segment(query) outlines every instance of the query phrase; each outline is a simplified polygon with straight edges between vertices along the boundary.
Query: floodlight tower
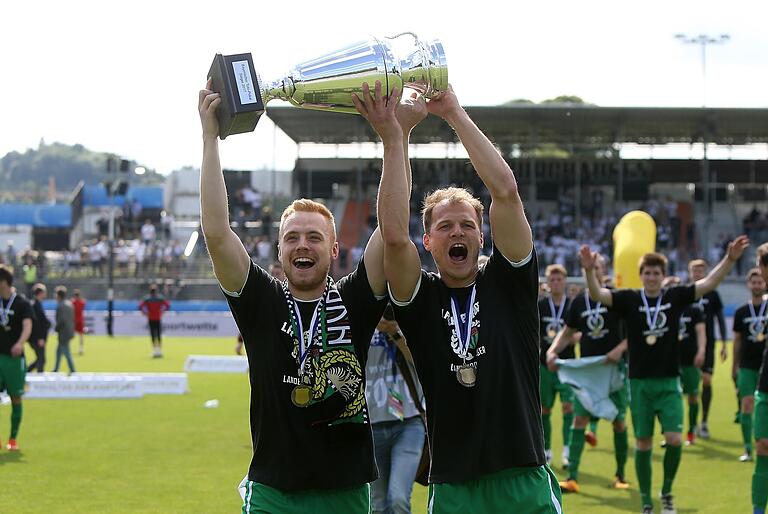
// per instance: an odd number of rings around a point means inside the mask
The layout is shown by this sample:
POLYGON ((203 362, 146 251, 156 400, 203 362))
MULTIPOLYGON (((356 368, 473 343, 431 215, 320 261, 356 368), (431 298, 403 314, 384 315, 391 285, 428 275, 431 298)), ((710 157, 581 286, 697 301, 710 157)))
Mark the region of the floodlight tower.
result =
MULTIPOLYGON (((702 90, 702 107, 706 107, 706 51, 708 45, 719 44, 724 44, 731 39, 729 34, 721 34, 716 37, 710 36, 706 34, 700 34, 696 36, 690 36, 681 33, 675 35, 675 38, 684 44, 692 44, 699 45, 701 50, 702 90)), ((709 226, 712 221, 712 207, 713 201, 712 197, 711 180, 707 153, 709 136, 706 126, 702 134, 703 152, 701 175, 702 175, 703 197, 705 208, 705 213, 707 220, 709 226)), ((703 251, 707 252, 709 248, 709 244, 708 229, 702 230, 702 241, 703 251)))
POLYGON ((706 107, 706 51, 708 45, 717 44, 723 44, 730 41, 730 34, 722 34, 716 37, 710 36, 705 34, 701 34, 696 36, 690 36, 680 33, 673 36, 683 44, 692 44, 699 45, 701 50, 702 87, 703 87, 702 107, 706 107))

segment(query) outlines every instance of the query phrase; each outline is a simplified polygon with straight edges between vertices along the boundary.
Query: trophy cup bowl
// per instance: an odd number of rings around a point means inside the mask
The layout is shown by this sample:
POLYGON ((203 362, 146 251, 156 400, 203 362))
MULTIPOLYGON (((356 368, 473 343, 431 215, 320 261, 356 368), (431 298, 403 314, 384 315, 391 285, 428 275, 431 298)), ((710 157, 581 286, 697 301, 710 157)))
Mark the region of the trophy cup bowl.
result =
POLYGON ((219 125, 219 136, 223 141, 228 135, 253 131, 268 102, 275 99, 283 100, 302 108, 358 114, 351 100, 352 92, 362 96, 362 85, 365 81, 372 86, 377 80, 381 82, 383 95, 389 95, 395 86, 401 90, 405 87, 417 90, 428 99, 448 89, 448 74, 445 53, 441 42, 437 40, 421 42, 415 34, 407 32, 392 37, 375 38, 352 45, 297 65, 284 77, 264 82, 254 67, 252 54, 216 55, 208 75, 213 81, 213 90, 221 94, 221 102, 217 110, 219 125), (414 41, 403 50, 401 37, 411 37, 414 41))

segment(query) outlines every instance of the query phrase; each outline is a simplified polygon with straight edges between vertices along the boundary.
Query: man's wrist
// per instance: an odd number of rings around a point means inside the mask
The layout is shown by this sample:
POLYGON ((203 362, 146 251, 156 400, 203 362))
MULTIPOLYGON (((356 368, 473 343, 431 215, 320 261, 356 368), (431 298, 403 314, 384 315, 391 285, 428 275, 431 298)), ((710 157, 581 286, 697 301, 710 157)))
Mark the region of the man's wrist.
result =
POLYGON ((464 109, 459 105, 457 108, 451 111, 446 113, 443 118, 449 125, 453 126, 464 119, 468 118, 468 115, 464 109))

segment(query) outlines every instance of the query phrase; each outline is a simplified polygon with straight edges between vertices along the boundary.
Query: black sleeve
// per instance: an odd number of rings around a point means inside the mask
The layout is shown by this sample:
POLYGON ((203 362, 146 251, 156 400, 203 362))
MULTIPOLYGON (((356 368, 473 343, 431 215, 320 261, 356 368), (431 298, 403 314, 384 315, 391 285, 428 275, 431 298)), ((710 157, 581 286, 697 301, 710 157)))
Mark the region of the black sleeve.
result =
POLYGON ((612 298, 612 307, 621 317, 625 316, 632 298, 633 298, 637 291, 630 289, 611 290, 612 298))
POLYGON ((695 325, 699 323, 701 323, 705 321, 705 315, 704 313, 701 309, 697 308, 693 308, 695 309, 692 309, 692 324, 695 325))
POLYGON ((744 333, 743 318, 743 312, 740 307, 734 314, 733 325, 733 333, 744 333))
POLYGON ((237 292, 229 292, 222 289, 224 293, 240 332, 246 342, 258 341, 257 333, 258 328, 251 321, 253 313, 258 311, 263 306, 265 301, 272 300, 277 301, 282 296, 280 283, 260 267, 251 262, 247 279, 241 291, 237 292))
POLYGON ((363 258, 361 258, 355 270, 337 283, 337 288, 349 313, 350 322, 354 324, 353 330, 361 335, 368 334, 368 337, 355 337, 354 342, 358 353, 366 354, 373 331, 381 319, 387 303, 387 297, 376 298, 369 283, 363 258))
POLYGON ((525 301, 535 306, 538 300, 539 278, 537 258, 535 248, 531 249, 531 254, 525 259, 517 263, 513 263, 504 256, 494 244, 492 253, 482 272, 514 295, 517 301, 525 301))
POLYGON ((690 285, 674 286, 669 291, 670 302, 676 307, 682 310, 682 309, 696 301, 695 284, 688 284, 690 285))

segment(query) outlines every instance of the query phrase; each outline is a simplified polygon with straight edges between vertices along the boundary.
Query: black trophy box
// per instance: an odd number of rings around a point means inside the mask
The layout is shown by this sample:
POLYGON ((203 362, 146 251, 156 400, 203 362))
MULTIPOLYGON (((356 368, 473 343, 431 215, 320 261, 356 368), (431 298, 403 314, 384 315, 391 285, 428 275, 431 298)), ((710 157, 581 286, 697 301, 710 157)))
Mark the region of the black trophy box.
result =
POLYGON ((254 68, 251 53, 228 55, 216 54, 208 74, 212 81, 212 89, 221 94, 221 101, 217 109, 217 117, 219 124, 219 137, 223 140, 229 135, 253 131, 261 115, 264 111, 264 106, 256 73, 254 68))

